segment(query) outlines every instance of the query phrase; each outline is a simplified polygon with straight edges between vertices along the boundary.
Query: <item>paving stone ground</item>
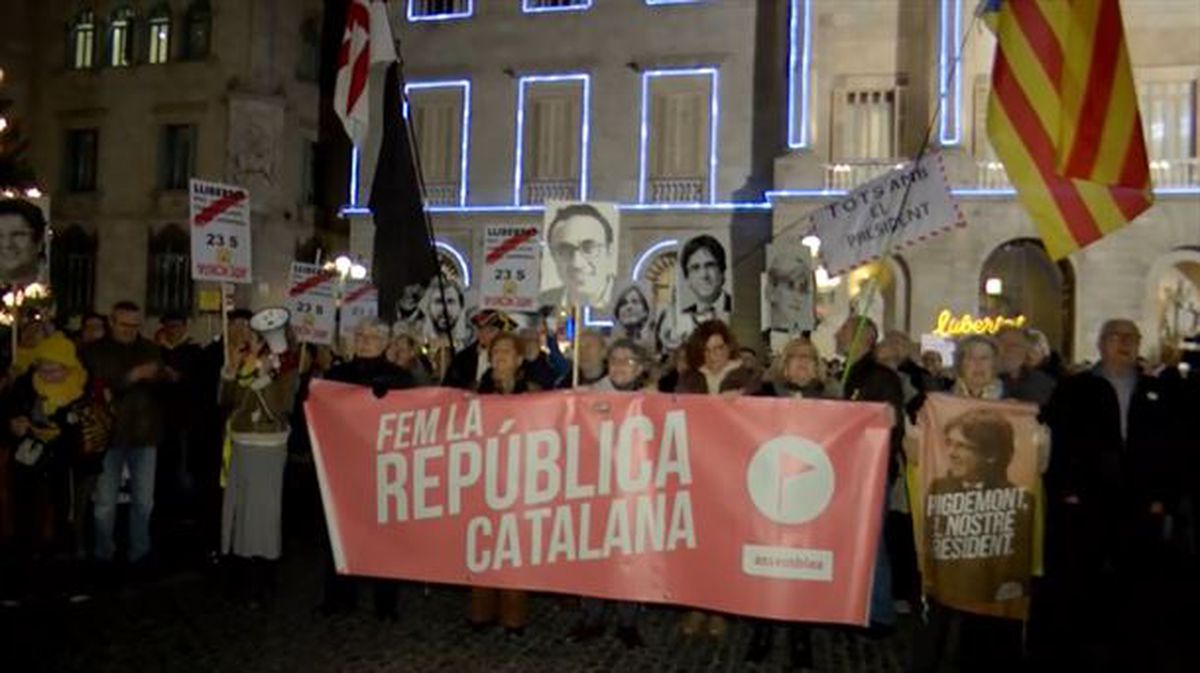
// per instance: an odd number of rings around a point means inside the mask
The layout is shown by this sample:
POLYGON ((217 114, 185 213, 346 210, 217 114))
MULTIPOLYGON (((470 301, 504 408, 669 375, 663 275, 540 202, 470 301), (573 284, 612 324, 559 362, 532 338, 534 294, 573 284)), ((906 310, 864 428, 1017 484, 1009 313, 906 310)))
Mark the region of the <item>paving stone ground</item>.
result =
MULTIPOLYGON (((611 635, 585 644, 566 643, 565 637, 579 616, 572 598, 546 594, 535 595, 531 604, 531 621, 524 637, 511 640, 498 630, 474 634, 464 622, 468 591, 459 587, 407 585, 401 592, 401 616, 396 622, 380 622, 372 615, 370 591, 362 587, 359 612, 334 618, 320 617, 313 608, 319 600, 321 563, 315 546, 288 555, 280 567, 277 597, 267 606, 257 610, 228 597, 218 573, 187 569, 165 570, 151 582, 131 582, 76 606, 60 601, 44 601, 0 612, 0 642, 5 641, 2 671, 86 671, 90 673, 145 671, 254 671, 292 673, 302 671, 386 672, 396 671, 499 672, 619 671, 626 673, 753 671, 766 673, 789 670, 783 630, 777 633, 776 649, 763 665, 744 664, 751 626, 735 619, 725 639, 686 638, 678 631, 679 611, 652 605, 640 612, 640 626, 648 647, 630 651, 611 635)), ((815 662, 819 671, 900 671, 907 657, 907 640, 904 629, 895 637, 876 641, 848 631, 818 630, 814 636, 815 662)))

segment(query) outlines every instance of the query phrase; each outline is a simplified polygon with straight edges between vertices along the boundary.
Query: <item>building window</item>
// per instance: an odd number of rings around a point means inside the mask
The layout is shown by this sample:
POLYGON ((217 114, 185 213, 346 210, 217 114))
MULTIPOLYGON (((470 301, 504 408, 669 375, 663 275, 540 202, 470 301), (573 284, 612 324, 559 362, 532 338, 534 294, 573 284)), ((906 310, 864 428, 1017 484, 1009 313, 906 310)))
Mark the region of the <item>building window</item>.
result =
POLYGON ((76 17, 71 26, 69 43, 68 64, 71 69, 88 69, 94 66, 96 39, 96 26, 94 14, 91 10, 83 10, 76 17))
POLYGON ((166 5, 160 5, 151 12, 148 21, 148 28, 147 61, 151 64, 160 64, 167 63, 170 59, 170 43, 171 21, 170 8, 166 5))
POLYGON ((643 72, 643 92, 641 130, 639 201, 659 203, 695 203, 714 200, 717 132, 717 71, 713 69, 643 72))
POLYGON ((592 0, 522 0, 522 10, 526 13, 538 13, 572 11, 581 11, 589 9, 592 5, 592 0))
POLYGON ((196 139, 196 127, 192 125, 166 125, 162 130, 160 145, 159 176, 159 188, 165 190, 187 189, 189 178, 194 174, 196 139))
POLYGON ((903 87, 889 87, 887 88, 842 90, 835 92, 835 108, 834 139, 832 157, 834 161, 882 161, 894 163, 893 159, 899 155, 900 140, 903 118, 903 87))
POLYGON ((209 55, 211 34, 211 11, 207 0, 195 0, 187 9, 184 19, 184 32, 183 59, 188 60, 203 60, 209 55))
POLYGON ((1157 187, 1183 187, 1200 185, 1200 168, 1197 164, 1196 127, 1196 110, 1197 88, 1195 80, 1152 81, 1141 81, 1139 88, 1139 105, 1153 182, 1157 187))
POLYGON ((539 204, 552 200, 587 199, 588 117, 587 111, 590 101, 590 82, 587 74, 573 75, 535 76, 523 78, 519 81, 517 138, 520 144, 517 157, 514 204, 539 204))
POLYGON ((152 236, 149 243, 147 295, 146 299, 147 313, 155 315, 176 312, 186 314, 191 313, 193 288, 190 264, 190 240, 188 232, 180 226, 171 223, 152 236))
POLYGON ((296 75, 299 80, 307 82, 317 82, 320 69, 320 51, 321 41, 319 19, 313 15, 304 20, 300 28, 301 42, 296 71, 296 75))
POLYGON ((98 150, 98 129, 74 129, 67 132, 66 143, 66 154, 64 162, 64 183, 69 192, 90 192, 96 189, 98 150))
POLYGON ((51 279, 58 315, 66 317, 83 314, 93 310, 95 282, 96 239, 77 224, 54 236, 53 251, 51 258, 51 279))
POLYGON ((136 17, 134 10, 126 6, 117 9, 111 14, 108 47, 108 65, 112 67, 127 67, 133 64, 133 28, 136 17))
POLYGON ((473 14, 474 0, 408 0, 407 9, 407 17, 409 21, 434 21, 467 18, 473 14))
POLYGON ((469 126, 470 93, 469 82, 445 82, 410 83, 405 86, 408 103, 404 112, 411 114, 415 145, 426 189, 425 198, 427 204, 445 206, 465 205, 466 197, 467 153, 469 126))

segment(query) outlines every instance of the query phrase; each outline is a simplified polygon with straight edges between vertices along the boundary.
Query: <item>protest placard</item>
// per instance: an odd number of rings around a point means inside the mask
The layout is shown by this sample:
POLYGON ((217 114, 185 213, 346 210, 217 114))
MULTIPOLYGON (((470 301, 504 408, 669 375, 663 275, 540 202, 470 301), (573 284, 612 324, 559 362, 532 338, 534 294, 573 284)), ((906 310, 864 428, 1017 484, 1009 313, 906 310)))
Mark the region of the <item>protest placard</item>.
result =
POLYGON ((505 225, 488 225, 483 228, 484 269, 481 277, 480 306, 485 309, 497 309, 509 311, 532 311, 537 309, 540 286, 541 244, 538 227, 505 225))
POLYGON ((291 325, 297 340, 301 342, 328 345, 333 341, 336 317, 335 277, 323 271, 321 267, 315 264, 294 261, 291 266, 287 306, 291 312, 291 325))
POLYGON ((195 179, 190 179, 189 192, 192 274, 193 280, 246 284, 252 282, 252 264, 249 192, 240 187, 195 179))
POLYGON ((964 216, 952 198, 941 153, 928 153, 922 157, 920 163, 904 167, 877 178, 822 206, 809 215, 810 227, 821 242, 820 253, 830 276, 838 276, 862 264, 884 256, 891 250, 898 250, 924 241, 956 226, 961 227, 967 225, 964 216))

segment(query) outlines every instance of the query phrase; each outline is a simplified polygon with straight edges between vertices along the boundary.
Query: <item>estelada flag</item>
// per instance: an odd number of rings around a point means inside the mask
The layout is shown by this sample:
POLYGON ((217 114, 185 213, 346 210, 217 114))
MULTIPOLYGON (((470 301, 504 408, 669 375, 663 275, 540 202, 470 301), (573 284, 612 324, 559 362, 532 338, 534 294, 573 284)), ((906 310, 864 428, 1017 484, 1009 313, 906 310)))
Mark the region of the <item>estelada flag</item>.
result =
POLYGON ((1151 206, 1153 200, 1145 144, 1118 0, 985 0, 979 10, 998 38, 987 117, 988 136, 1021 201, 1038 227, 1050 257, 1059 259, 1123 227, 1151 206))
POLYGON ((353 143, 359 148, 361 184, 373 217, 375 227, 372 279, 379 292, 379 315, 389 322, 394 319, 395 305, 405 285, 427 285, 438 269, 431 231, 427 225, 413 149, 401 103, 404 87, 388 17, 387 3, 380 0, 352 0, 347 9, 346 28, 340 50, 334 102, 335 109, 353 143))

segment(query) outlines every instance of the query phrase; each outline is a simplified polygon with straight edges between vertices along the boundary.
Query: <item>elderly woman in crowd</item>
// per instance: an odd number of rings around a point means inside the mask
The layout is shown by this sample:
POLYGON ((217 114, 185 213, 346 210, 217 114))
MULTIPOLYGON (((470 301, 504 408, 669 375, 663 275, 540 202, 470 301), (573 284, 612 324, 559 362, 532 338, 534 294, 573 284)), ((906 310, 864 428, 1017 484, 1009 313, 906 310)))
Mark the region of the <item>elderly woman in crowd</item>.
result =
MULTIPOLYGON (((326 375, 326 380, 368 387, 378 397, 383 397, 391 390, 411 388, 417 385, 416 374, 395 361, 409 361, 404 352, 388 352, 390 329, 382 320, 373 317, 362 319, 355 328, 353 339, 353 355, 349 360, 332 367, 326 375)), ((337 575, 332 562, 332 552, 327 550, 324 555, 326 560, 324 597, 319 609, 322 614, 330 615, 352 611, 357 601, 357 592, 354 580, 337 575)), ((372 580, 374 588, 374 611, 377 618, 384 621, 397 619, 398 584, 392 580, 372 580)))
MULTIPOLYGON (((528 619, 528 599, 527 592, 519 590, 472 587, 468 623, 474 631, 480 631, 494 624, 498 621, 510 638, 517 638, 523 635, 528 619)), ((538 391, 538 385, 527 380, 522 370, 523 348, 522 339, 510 332, 501 332, 492 338, 488 348, 490 367, 484 374, 477 387, 477 392, 481 394, 514 395, 538 391)))
MULTIPOLYGON (((917 635, 912 670, 917 671, 937 671, 957 653, 961 670, 1015 670, 1021 667, 1023 656, 1023 625, 1020 621, 970 613, 945 606, 930 597, 930 618, 917 635)), ((946 491, 965 482, 1001 485, 1008 483, 1005 473, 1012 456, 1012 428, 1007 423, 983 422, 973 417, 950 423, 945 429, 950 449, 951 472, 930 484, 930 495, 946 491)), ((955 359, 957 379, 951 391, 956 396, 989 400, 1010 399, 999 376, 999 348, 992 339, 982 336, 971 336, 959 341, 955 359)), ((918 464, 923 428, 915 424, 906 432, 905 447, 910 469, 918 464)), ((1049 434, 1043 431, 1038 436, 1038 470, 1044 474, 1049 458, 1049 434)), ((921 502, 925 494, 913 492, 912 502, 921 502)), ((916 480, 910 478, 910 488, 915 488, 916 480)), ((1041 545, 1034 540, 1034 550, 1041 545)))
POLYGON ((298 385, 298 374, 295 367, 284 365, 282 355, 272 353, 262 335, 251 330, 247 348, 228 361, 223 369, 219 403, 229 410, 228 425, 231 448, 229 468, 222 508, 221 553, 233 555, 242 564, 243 580, 249 583, 250 603, 256 606, 269 598, 273 581, 274 566, 281 553, 281 527, 283 480, 290 426, 289 419, 298 385))
MULTIPOLYGON (((676 393, 717 395, 726 393, 737 394, 754 391, 758 386, 757 377, 734 356, 739 350, 736 339, 727 325, 719 320, 711 320, 700 324, 690 336, 687 346, 688 370, 680 375, 676 393)), ((722 638, 728 630, 727 620, 721 615, 692 610, 686 614, 681 624, 681 630, 685 636, 694 636, 707 626, 707 633, 714 638, 722 638)))
MULTIPOLYGON (((653 391, 648 374, 649 355, 639 344, 630 339, 618 339, 609 349, 607 358, 608 376, 589 388, 595 392, 624 392, 653 391)), ((603 635, 605 629, 604 620, 605 600, 585 596, 582 600, 583 617, 568 635, 568 640, 575 642, 585 642, 603 635)), ((645 644, 637 627, 637 603, 618 601, 616 605, 618 620, 617 638, 629 649, 641 648, 645 644)))
POLYGON ((402 329, 393 329, 392 337, 386 352, 386 356, 389 362, 409 372, 412 376, 416 385, 427 385, 433 380, 432 365, 421 351, 419 342, 413 334, 402 329))
MULTIPOLYGON (((797 399, 840 399, 840 394, 835 385, 824 378, 820 353, 814 344, 803 338, 797 338, 787 343, 776 361, 771 381, 764 384, 756 394, 760 396, 797 399)), ((811 629, 802 623, 788 623, 788 630, 790 659, 793 668, 803 670, 813 668, 811 629)), ((772 651, 776 623, 766 620, 753 620, 753 633, 745 660, 750 663, 761 663, 772 651)))

